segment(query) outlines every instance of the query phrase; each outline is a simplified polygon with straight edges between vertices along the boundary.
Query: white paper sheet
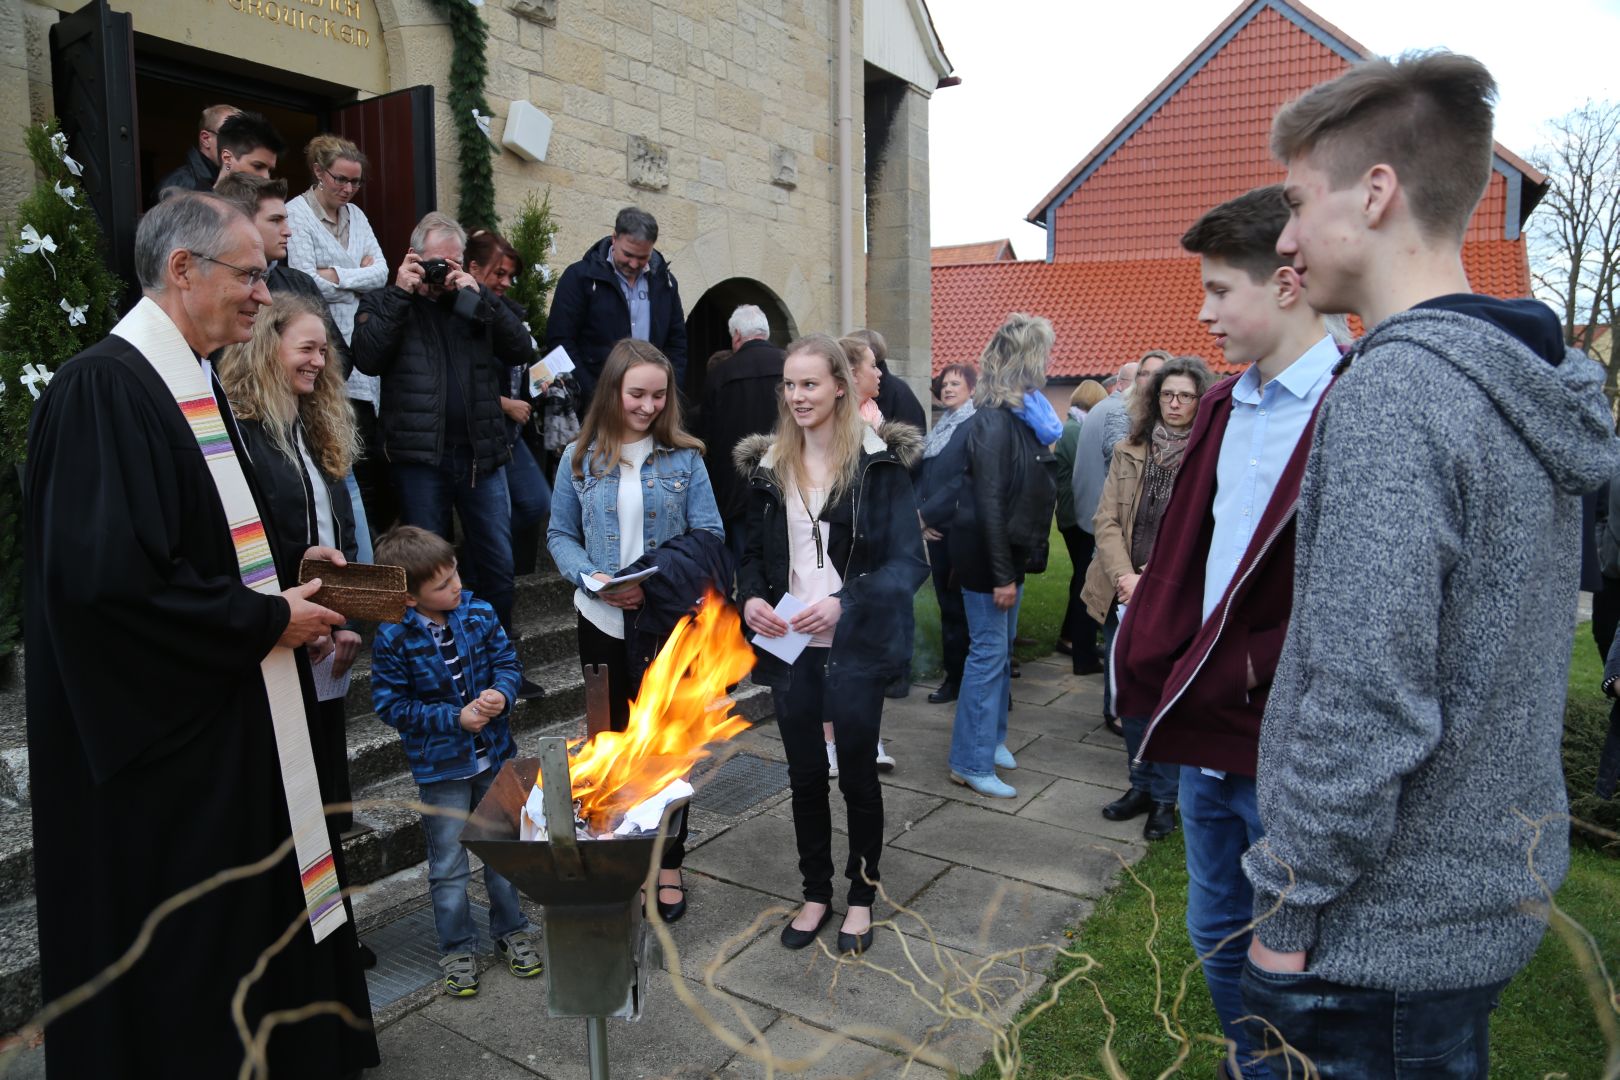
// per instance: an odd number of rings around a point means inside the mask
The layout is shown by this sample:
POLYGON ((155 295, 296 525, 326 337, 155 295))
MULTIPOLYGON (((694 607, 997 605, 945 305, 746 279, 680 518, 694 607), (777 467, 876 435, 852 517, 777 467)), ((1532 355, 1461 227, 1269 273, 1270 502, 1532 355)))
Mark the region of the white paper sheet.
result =
POLYGON ((672 801, 682 798, 690 798, 694 792, 693 786, 684 779, 677 779, 660 792, 632 808, 615 830, 615 835, 656 834, 665 808, 672 801))
POLYGON ((614 577, 605 582, 599 580, 589 575, 582 575, 581 581, 584 588, 591 593, 612 593, 637 584, 658 573, 660 568, 656 565, 643 570, 614 577))
POLYGON ((548 841, 548 831, 544 806, 543 789, 537 784, 532 787, 524 805, 520 812, 520 841, 548 841))
MULTIPOLYGON (((776 656, 790 665, 794 663, 811 640, 812 634, 789 630, 784 636, 775 638, 756 633, 753 641, 754 645, 776 656)), ((785 594, 774 609, 775 614, 785 622, 790 622, 793 617, 809 606, 791 594, 785 594)))
POLYGON ((563 346, 559 345, 553 349, 543 358, 529 367, 529 380, 530 396, 537 399, 541 396, 545 385, 563 373, 575 370, 575 366, 563 346))

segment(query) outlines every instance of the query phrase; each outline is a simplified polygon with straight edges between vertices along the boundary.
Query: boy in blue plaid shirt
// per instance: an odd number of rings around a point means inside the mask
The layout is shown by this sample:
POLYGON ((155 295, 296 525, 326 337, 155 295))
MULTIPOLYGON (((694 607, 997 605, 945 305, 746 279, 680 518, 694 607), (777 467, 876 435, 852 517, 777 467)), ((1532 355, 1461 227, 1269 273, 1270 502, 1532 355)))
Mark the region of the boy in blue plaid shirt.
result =
MULTIPOLYGON (((376 562, 405 569, 409 608, 401 623, 381 625, 374 643, 371 674, 376 715, 399 732, 423 803, 448 812, 422 816, 428 852, 429 880, 446 994, 465 998, 477 994, 476 931, 467 897, 469 858, 459 839, 466 817, 486 795, 501 765, 516 754, 508 718, 523 675, 519 659, 490 605, 462 589, 453 548, 442 537, 416 526, 398 526, 376 541, 376 562)), ((490 901, 490 933, 513 975, 523 979, 539 975, 542 965, 514 886, 486 864, 485 882, 490 901)))

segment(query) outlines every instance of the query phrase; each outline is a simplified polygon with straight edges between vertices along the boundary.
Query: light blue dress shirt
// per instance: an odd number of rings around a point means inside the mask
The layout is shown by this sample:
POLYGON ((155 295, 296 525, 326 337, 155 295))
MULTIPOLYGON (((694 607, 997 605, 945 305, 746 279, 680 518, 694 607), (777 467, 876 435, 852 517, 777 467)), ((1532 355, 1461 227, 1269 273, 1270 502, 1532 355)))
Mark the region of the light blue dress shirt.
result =
POLYGON ((633 284, 615 269, 614 274, 629 307, 632 338, 644 341, 650 341, 650 310, 648 276, 644 269, 633 284))
POLYGON ((1278 376, 1261 387, 1258 366, 1252 364, 1237 381, 1232 394, 1232 412, 1219 450, 1217 484, 1213 505, 1214 527, 1206 565, 1202 616, 1206 622, 1222 598, 1246 551, 1299 439, 1328 384, 1341 353, 1331 336, 1325 336, 1278 376))

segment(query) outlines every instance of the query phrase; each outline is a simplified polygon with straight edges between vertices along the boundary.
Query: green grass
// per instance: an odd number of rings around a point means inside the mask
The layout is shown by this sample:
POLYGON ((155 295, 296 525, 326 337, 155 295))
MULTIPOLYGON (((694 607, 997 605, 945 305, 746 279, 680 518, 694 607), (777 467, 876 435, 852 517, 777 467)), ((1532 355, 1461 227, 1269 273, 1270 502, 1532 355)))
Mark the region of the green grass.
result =
MULTIPOLYGON (((1074 932, 1070 947, 1095 959, 1095 990, 1080 978, 1068 984, 1056 1005, 1032 1021, 1022 1034, 1022 1079, 1106 1074, 1101 1054, 1110 1026, 1099 993, 1116 1020, 1111 1049, 1128 1077, 1156 1077, 1176 1060, 1182 1045, 1165 1030, 1182 974, 1195 959, 1185 931, 1185 855, 1180 832, 1154 845, 1134 869, 1141 885, 1126 875, 1099 903, 1091 917, 1074 932), (1159 978, 1146 944, 1154 931, 1155 912, 1158 926, 1153 952, 1158 958, 1159 978)), ((1507 1080, 1564 1075, 1571 1080, 1604 1076, 1606 1048, 1589 983, 1564 936, 1550 931, 1530 964, 1508 985, 1492 1023, 1492 1076, 1507 1080)), ((1572 851, 1570 872, 1556 897, 1561 908, 1590 934, 1612 980, 1620 974, 1620 860, 1604 850, 1577 844, 1572 851)), ((1608 703, 1599 690, 1602 665, 1587 625, 1577 629, 1571 672, 1565 753, 1573 794, 1590 790, 1590 776, 1580 788, 1579 769, 1595 768, 1596 751, 1607 723, 1608 703)), ((1066 601, 1067 559, 1054 533, 1054 559, 1046 575, 1029 578, 1020 632, 1041 643, 1029 655, 1041 655, 1054 637, 1066 601)), ((1172 1025, 1191 1038, 1220 1032, 1201 974, 1194 969, 1172 1025)), ((930 633, 937 667, 938 617, 931 590, 923 590, 918 602, 918 644, 930 633)), ((1220 1051, 1211 1043, 1197 1041, 1182 1069, 1186 1076, 1209 1076, 1220 1051)), ((1588 806, 1577 801, 1576 810, 1614 812, 1616 803, 1588 806)), ((1073 961, 1061 960, 1052 973, 1055 979, 1073 968, 1073 961)), ((989 1062, 975 1075, 980 1080, 997 1076, 989 1062)))
MULTIPOLYGON (((1563 747, 1563 761, 1570 798, 1572 816, 1614 832, 1620 832, 1620 799, 1604 801, 1594 795, 1597 765, 1606 736, 1612 702, 1601 693, 1603 659, 1598 653, 1588 622, 1576 628, 1569 682, 1569 696, 1566 708, 1563 747)), ((1596 843, 1593 834, 1577 832, 1577 836, 1596 843)))

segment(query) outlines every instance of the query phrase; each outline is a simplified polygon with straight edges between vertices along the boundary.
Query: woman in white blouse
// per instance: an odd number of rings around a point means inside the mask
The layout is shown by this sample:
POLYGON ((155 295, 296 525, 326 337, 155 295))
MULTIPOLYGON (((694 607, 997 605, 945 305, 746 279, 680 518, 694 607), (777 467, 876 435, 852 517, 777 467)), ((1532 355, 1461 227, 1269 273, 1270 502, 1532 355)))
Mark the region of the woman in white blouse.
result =
MULTIPOLYGON (((328 305, 333 321, 346 341, 351 338, 360 293, 385 286, 389 276, 383 252, 364 212, 352 203, 365 181, 366 157, 354 143, 334 134, 321 134, 309 142, 304 153, 314 182, 309 190, 287 202, 288 224, 292 232, 288 242, 287 264, 314 277, 328 305)), ((362 495, 380 529, 388 527, 394 517, 394 498, 381 471, 382 461, 377 442, 377 413, 380 379, 355 371, 348 373, 347 386, 366 453, 358 477, 350 476, 351 495, 362 495)), ((370 542, 362 525, 362 538, 370 542)))

